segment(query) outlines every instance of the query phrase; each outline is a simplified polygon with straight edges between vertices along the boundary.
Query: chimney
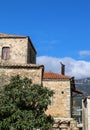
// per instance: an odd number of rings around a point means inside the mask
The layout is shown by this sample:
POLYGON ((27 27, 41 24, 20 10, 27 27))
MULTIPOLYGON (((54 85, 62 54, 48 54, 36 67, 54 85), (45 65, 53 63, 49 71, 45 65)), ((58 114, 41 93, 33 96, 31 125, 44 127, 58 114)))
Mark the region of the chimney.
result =
POLYGON ((65 75, 65 66, 66 65, 62 64, 62 62, 60 62, 61 64, 61 74, 64 75, 65 75))

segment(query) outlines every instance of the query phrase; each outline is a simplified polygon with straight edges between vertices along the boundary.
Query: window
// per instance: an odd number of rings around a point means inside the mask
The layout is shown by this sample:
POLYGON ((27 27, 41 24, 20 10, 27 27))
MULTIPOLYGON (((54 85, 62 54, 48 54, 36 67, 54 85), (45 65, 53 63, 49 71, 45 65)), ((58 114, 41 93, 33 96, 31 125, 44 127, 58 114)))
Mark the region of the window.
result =
POLYGON ((64 91, 61 91, 61 94, 64 94, 64 91))
POLYGON ((2 59, 7 60, 10 58, 10 48, 8 47, 3 47, 2 50, 2 59))

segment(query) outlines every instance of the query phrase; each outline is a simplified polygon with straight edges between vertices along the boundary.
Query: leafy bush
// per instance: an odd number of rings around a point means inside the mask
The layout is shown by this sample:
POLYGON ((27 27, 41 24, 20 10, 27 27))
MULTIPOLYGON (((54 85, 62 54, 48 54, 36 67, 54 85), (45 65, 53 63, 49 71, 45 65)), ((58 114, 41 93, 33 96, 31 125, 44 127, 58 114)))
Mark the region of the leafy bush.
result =
POLYGON ((18 75, 13 77, 12 77, 9 84, 5 85, 4 87, 0 89, 0 130, 33 130, 34 128, 42 130, 49 130, 53 124, 54 122, 53 118, 49 115, 48 117, 45 113, 45 112, 49 104, 51 103, 50 98, 51 97, 53 96, 53 91, 49 90, 41 85, 33 85, 31 84, 31 80, 27 78, 20 78, 20 76, 18 75))

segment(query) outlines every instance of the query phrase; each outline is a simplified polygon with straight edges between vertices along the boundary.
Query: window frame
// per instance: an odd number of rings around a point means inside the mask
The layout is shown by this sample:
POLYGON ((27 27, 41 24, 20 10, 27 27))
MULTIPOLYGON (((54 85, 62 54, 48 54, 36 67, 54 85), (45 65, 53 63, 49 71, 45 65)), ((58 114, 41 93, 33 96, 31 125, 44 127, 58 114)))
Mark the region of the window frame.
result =
POLYGON ((2 47, 2 59, 5 60, 9 60, 10 58, 10 48, 11 47, 6 46, 2 47))

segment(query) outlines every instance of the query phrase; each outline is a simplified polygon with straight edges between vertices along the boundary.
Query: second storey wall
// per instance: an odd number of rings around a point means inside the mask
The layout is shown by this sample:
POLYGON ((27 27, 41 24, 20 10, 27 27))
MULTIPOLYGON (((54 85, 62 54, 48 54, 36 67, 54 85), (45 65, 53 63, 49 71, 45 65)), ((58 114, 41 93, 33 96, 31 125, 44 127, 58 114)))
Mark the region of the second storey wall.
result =
POLYGON ((27 56, 27 63, 32 63, 36 64, 36 53, 34 49, 32 47, 32 43, 30 44, 31 41, 28 41, 28 45, 27 56))
POLYGON ((4 62, 5 60, 5 62, 18 63, 27 63, 27 42, 28 42, 26 37, 24 38, 0 38, 0 62, 4 62), (2 59, 2 48, 5 47, 9 47, 10 49, 10 53, 9 51, 10 55, 9 53, 10 56, 8 60, 6 59, 7 60, 2 59))

